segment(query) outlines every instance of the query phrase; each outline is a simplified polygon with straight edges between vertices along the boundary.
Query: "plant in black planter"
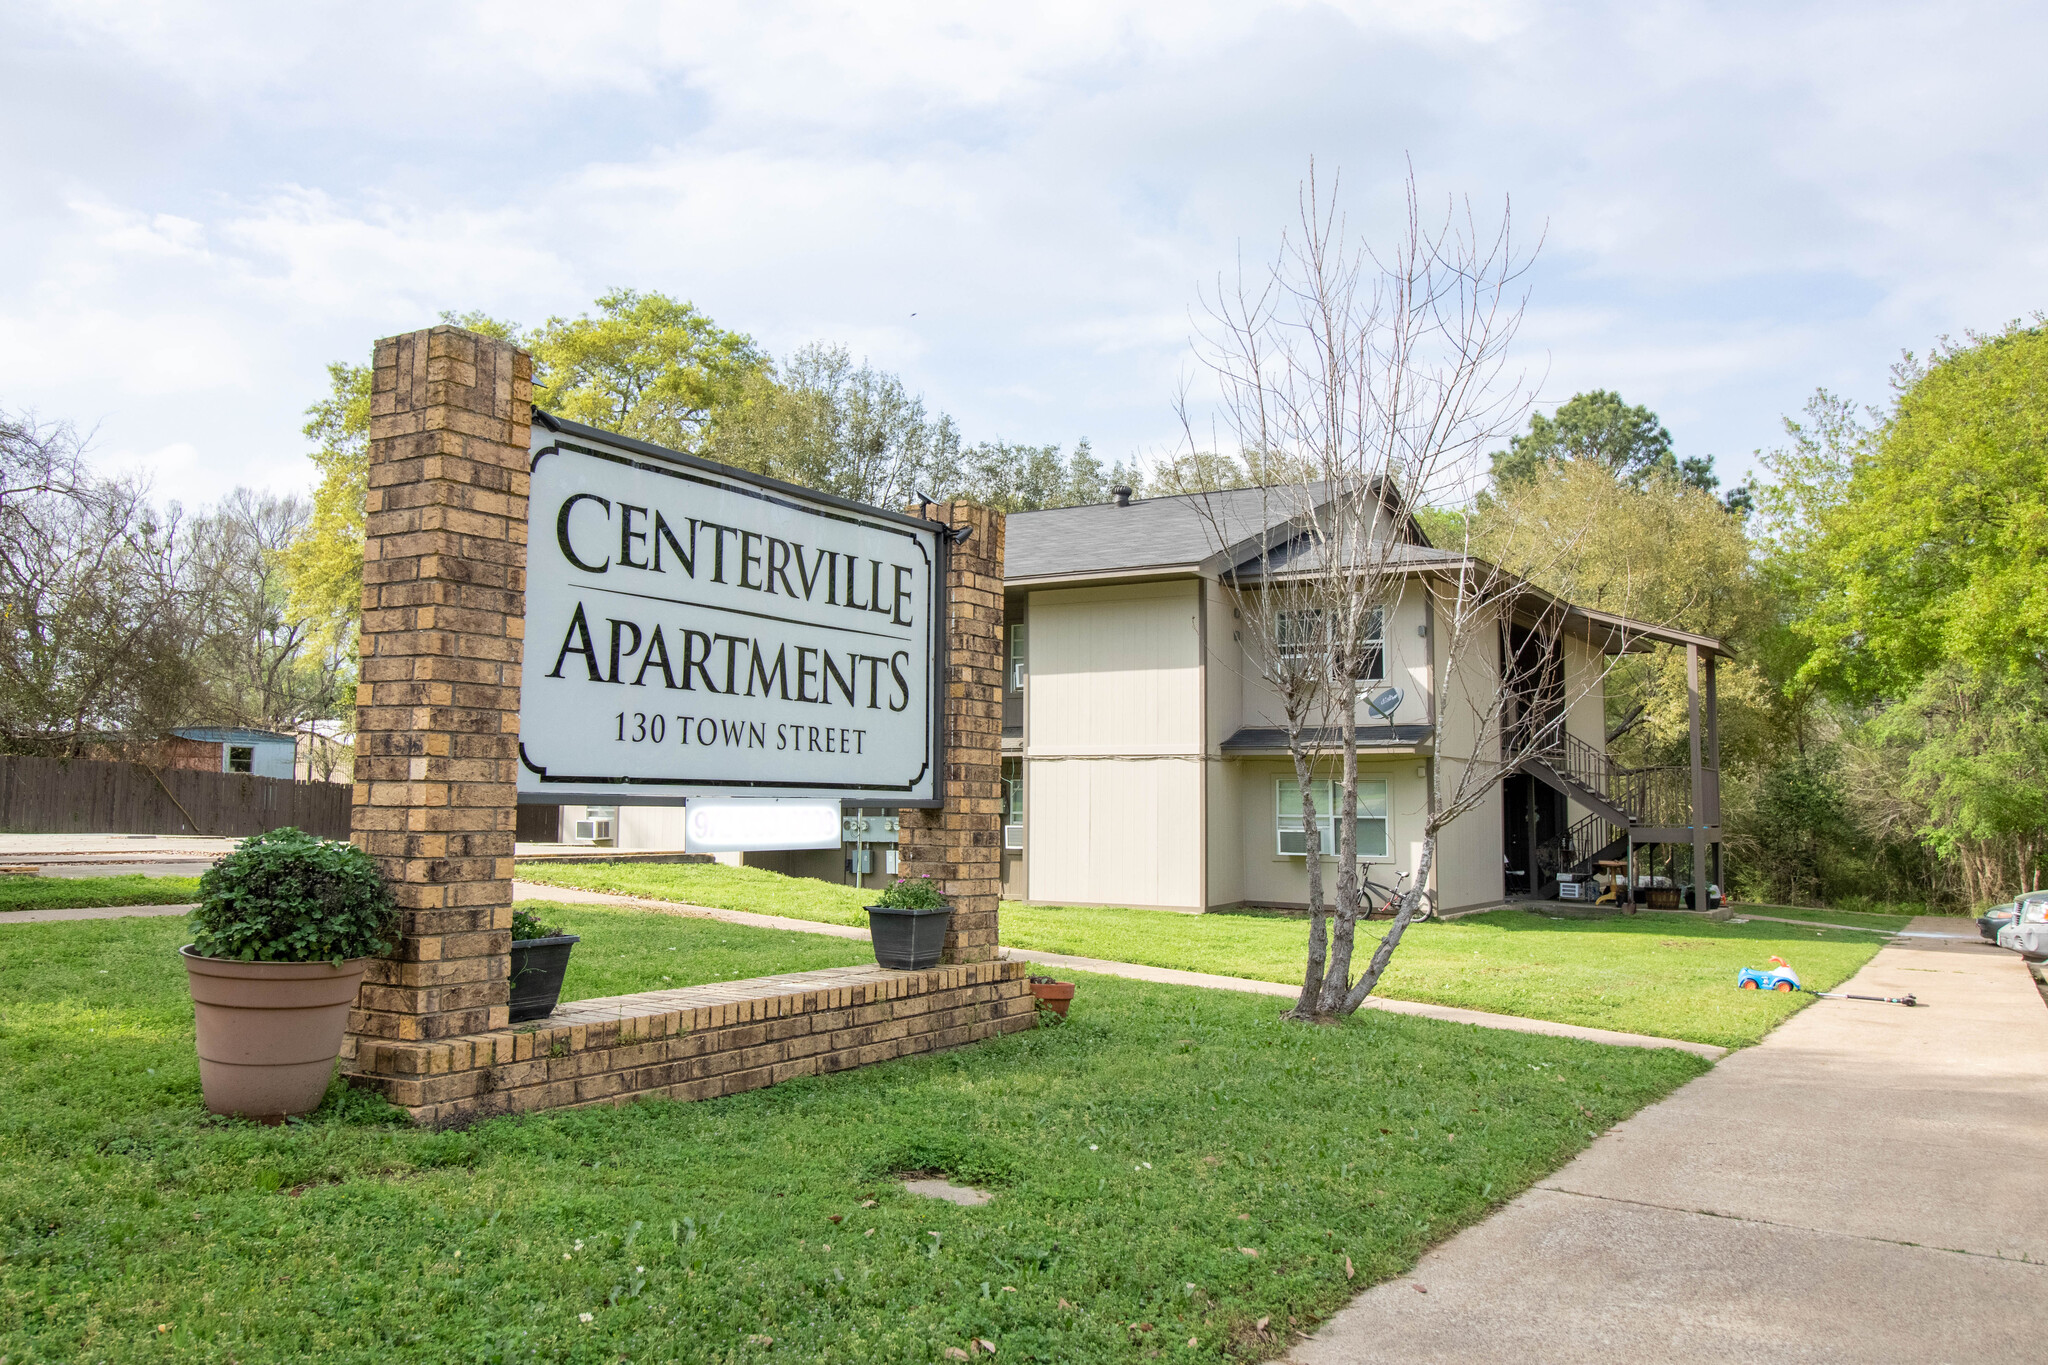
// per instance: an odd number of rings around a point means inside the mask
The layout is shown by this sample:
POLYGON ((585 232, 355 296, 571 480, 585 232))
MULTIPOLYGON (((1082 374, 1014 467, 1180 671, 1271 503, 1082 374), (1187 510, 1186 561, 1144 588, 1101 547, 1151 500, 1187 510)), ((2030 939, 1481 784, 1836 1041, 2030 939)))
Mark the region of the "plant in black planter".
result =
POLYGON ((929 876, 898 880, 885 889, 879 901, 867 907, 877 965, 894 970, 920 970, 936 966, 940 961, 952 907, 929 876))
POLYGON ((205 1100, 211 1111, 276 1121, 317 1108, 327 1089, 357 991, 371 958, 390 952, 399 940, 397 913, 388 888, 370 855, 348 843, 323 839, 285 827, 246 840, 200 878, 201 901, 190 917, 195 940, 181 949, 195 1010, 195 1039, 205 1100))
POLYGON ((557 1005, 572 948, 581 939, 559 927, 548 927, 531 912, 523 909, 514 910, 510 962, 511 977, 510 1022, 517 1023, 547 1017, 557 1005))

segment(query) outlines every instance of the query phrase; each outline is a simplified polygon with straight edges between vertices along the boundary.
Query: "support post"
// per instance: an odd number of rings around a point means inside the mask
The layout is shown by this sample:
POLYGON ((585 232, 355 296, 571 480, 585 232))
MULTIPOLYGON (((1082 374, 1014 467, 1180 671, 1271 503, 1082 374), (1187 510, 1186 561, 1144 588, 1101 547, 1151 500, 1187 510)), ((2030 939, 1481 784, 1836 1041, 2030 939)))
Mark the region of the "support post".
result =
POLYGON ((366 1041, 427 1042, 507 1027, 531 398, 531 357, 510 344, 447 325, 377 341, 374 351, 352 840, 374 856, 392 884, 401 914, 402 942, 392 958, 373 963, 350 1019, 348 1058, 366 1041))
POLYGON ((1687 670, 1691 795, 1689 823, 1692 856, 1693 910, 1709 911, 1706 824, 1707 815, 1702 750, 1701 657, 1698 645, 1687 643, 1687 670))
POLYGON ((1713 882, 1722 888, 1724 909, 1729 899, 1723 862, 1725 849, 1722 806, 1723 796, 1718 720, 1717 657, 1710 653, 1703 659, 1706 738, 1706 757, 1709 815, 1709 826, 1715 833, 1710 847, 1713 882))
POLYGON ((992 962, 996 959, 1002 830, 1001 732, 1004 515, 989 509, 958 501, 936 505, 929 515, 954 527, 971 527, 967 540, 950 546, 946 558, 947 597, 945 694, 943 699, 944 765, 937 788, 945 804, 937 809, 905 809, 900 812, 899 865, 903 877, 930 875, 954 903, 943 958, 948 963, 992 962))

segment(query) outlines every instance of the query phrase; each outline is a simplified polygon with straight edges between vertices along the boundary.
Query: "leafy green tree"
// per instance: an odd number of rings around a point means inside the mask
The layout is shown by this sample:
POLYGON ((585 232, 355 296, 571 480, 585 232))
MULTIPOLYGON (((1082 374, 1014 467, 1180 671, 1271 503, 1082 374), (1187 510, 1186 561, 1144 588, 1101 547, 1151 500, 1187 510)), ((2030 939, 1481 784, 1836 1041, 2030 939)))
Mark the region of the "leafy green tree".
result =
POLYGON ((1677 459, 1670 434, 1650 408, 1627 405, 1617 392, 1597 390, 1576 395, 1558 408, 1554 416, 1531 413, 1529 432, 1510 439, 1509 449, 1491 455, 1493 485, 1496 492, 1535 480, 1545 468, 1574 461, 1600 465, 1631 486, 1640 487, 1651 478, 1667 478, 1709 493, 1719 486, 1711 455, 1677 459))
POLYGON ((2013 325, 2002 333, 1943 345, 1926 364, 1908 356, 1895 373, 1896 402, 1879 424, 1852 442, 1786 464, 1777 502, 1804 512, 1786 533, 1803 556, 1799 567, 1815 598, 1803 629, 1814 649, 1804 668, 1853 700, 1902 695, 1935 670, 1957 661, 1992 675, 2039 674, 2048 662, 2048 367, 2048 329, 2013 325))
POLYGON ((311 456, 319 475, 309 518, 279 555, 285 571, 288 606, 292 616, 313 623, 320 647, 353 651, 354 630, 361 608, 372 372, 370 366, 335 362, 328 365, 329 394, 309 407, 303 433, 317 444, 311 456))
POLYGON ((535 403, 540 407, 569 419, 691 453, 705 453, 716 414, 738 398, 750 380, 769 370, 769 359, 747 335, 720 328, 692 304, 658 293, 615 288, 596 299, 597 316, 552 317, 521 339, 535 359, 535 403))
POLYGON ((1828 750, 1764 766, 1746 799, 1729 803, 1727 836, 1737 883, 1745 896, 1768 903, 1793 905, 1818 904, 1844 889, 1844 872, 1857 865, 1865 842, 1828 750))
MULTIPOLYGON (((1511 484, 1467 516, 1471 552, 1584 605, 1721 639, 1732 644, 1738 657, 1720 666, 1718 681, 1724 755, 1739 762, 1770 749, 1777 736, 1768 680, 1759 668, 1752 643, 1772 619, 1774 604, 1757 572, 1742 524, 1708 493, 1673 479, 1654 478, 1635 485, 1600 460, 1573 460, 1546 466, 1530 481, 1511 484)), ((1605 683, 1612 720, 1642 705, 1646 717, 1622 749, 1629 762, 1682 762, 1690 735, 1684 652, 1662 649, 1620 661, 1605 683)), ((1439 515, 1430 532, 1455 530, 1439 515)), ((1460 539, 1438 540, 1446 548, 1464 548, 1460 539)))
MULTIPOLYGON (((692 305, 658 294, 615 289, 595 301, 599 317, 554 318, 531 332, 480 311, 441 313, 442 322, 518 344, 535 355, 537 404, 563 416, 684 450, 702 450, 721 404, 737 405, 748 385, 768 375, 768 361, 746 336, 718 328, 692 305)), ((328 365, 329 393, 309 407, 303 433, 316 444, 311 456, 319 474, 310 518, 279 557, 286 571, 290 613, 313 624, 320 649, 351 651, 361 603, 372 373, 369 366, 337 361, 328 365)))
POLYGON ((1251 487, 1258 481, 1246 462, 1233 455, 1212 451, 1191 451, 1157 463, 1151 470, 1150 478, 1137 486, 1149 496, 1167 496, 1251 487))
POLYGON ((715 417, 708 452, 716 459, 812 488, 883 506, 903 506, 924 496, 943 497, 962 482, 962 453, 957 429, 949 415, 927 413, 921 396, 910 394, 898 376, 855 362, 845 347, 815 343, 799 349, 777 371, 764 367, 752 373, 715 417))

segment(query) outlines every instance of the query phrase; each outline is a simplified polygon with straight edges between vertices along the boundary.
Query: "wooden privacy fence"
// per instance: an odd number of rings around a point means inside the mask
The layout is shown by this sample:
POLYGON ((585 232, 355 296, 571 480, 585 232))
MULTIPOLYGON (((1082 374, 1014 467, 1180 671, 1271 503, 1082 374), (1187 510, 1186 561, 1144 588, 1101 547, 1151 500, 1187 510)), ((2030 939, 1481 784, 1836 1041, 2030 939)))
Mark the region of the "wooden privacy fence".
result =
POLYGON ((178 769, 155 769, 136 763, 0 755, 0 831, 28 833, 132 833, 242 837, 290 825, 321 836, 342 839, 350 837, 351 785, 178 769))

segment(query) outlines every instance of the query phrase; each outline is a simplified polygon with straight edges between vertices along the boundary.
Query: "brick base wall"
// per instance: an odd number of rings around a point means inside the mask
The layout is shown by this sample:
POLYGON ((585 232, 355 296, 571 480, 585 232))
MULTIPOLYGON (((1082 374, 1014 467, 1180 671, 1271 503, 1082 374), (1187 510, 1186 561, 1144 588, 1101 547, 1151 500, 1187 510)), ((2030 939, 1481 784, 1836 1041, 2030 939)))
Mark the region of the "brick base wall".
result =
POLYGON ((404 1041, 351 1037, 342 1063, 352 1082, 378 1091, 422 1124, 446 1128, 497 1115, 655 1097, 687 1100, 706 1099, 918 1053, 940 1050, 1033 1026, 1036 1014, 1025 963, 989 962, 897 973, 868 965, 568 1003, 536 1024, 435 1041, 404 1041))

